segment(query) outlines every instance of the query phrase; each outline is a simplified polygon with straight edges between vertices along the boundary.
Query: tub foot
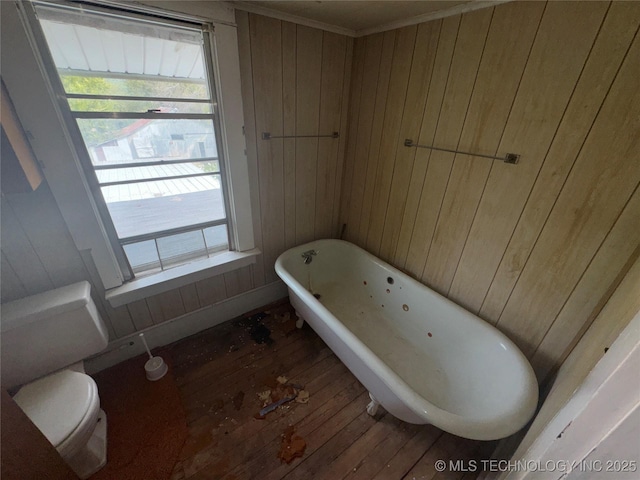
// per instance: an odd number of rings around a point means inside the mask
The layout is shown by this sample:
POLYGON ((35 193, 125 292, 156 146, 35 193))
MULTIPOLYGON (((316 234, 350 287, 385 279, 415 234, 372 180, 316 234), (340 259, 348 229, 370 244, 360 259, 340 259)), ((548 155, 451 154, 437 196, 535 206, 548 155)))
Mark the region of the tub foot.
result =
POLYGON ((297 317, 296 323, 296 327, 299 329, 302 329, 304 324, 304 318, 296 311, 295 313, 297 317))
POLYGON ((376 399, 370 392, 369 395, 371 402, 367 405, 366 410, 369 415, 373 417, 377 414, 379 410, 380 404, 376 399))

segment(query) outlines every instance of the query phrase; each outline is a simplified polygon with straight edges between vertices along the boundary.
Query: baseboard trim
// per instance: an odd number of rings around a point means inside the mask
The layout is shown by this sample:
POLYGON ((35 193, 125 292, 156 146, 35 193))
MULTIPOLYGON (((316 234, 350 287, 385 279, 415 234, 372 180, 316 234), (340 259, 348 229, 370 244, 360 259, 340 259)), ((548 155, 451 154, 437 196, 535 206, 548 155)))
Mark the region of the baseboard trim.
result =
POLYGON ((86 360, 85 367, 87 373, 92 374, 146 352, 139 338, 139 333, 144 333, 146 341, 151 349, 166 345, 240 316, 245 313, 281 299, 287 296, 287 288, 283 281, 278 281, 265 285, 239 295, 175 318, 162 323, 134 333, 109 343, 106 350, 86 360))

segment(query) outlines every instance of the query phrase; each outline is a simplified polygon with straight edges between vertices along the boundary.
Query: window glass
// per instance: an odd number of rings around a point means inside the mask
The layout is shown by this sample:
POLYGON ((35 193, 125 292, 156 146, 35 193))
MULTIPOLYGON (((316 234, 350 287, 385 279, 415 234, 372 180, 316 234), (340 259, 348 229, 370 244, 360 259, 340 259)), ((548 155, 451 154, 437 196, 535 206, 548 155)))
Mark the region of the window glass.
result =
POLYGON ((158 271, 193 259, 206 257, 229 248, 225 186, 222 180, 225 166, 218 147, 215 106, 209 74, 214 66, 205 54, 205 32, 197 27, 177 25, 157 18, 128 17, 127 13, 36 3, 38 17, 61 81, 61 87, 84 144, 85 160, 92 170, 98 187, 95 191, 105 206, 104 210, 135 273, 158 271))

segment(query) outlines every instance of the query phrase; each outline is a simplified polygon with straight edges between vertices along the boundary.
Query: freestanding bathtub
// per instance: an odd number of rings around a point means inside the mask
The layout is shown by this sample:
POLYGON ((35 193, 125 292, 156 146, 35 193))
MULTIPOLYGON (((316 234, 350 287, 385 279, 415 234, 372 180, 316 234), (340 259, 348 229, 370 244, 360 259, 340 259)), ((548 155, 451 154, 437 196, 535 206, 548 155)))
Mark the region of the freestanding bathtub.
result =
POLYGON ((276 261, 276 271, 289 288, 290 300, 300 318, 298 327, 305 319, 342 361, 369 391, 371 398, 367 411, 374 416, 379 405, 401 420, 417 424, 431 424, 455 435, 478 440, 492 440, 509 436, 523 427, 532 417, 538 401, 538 385, 532 368, 524 355, 509 339, 494 327, 355 245, 339 240, 318 240, 286 251, 276 261))

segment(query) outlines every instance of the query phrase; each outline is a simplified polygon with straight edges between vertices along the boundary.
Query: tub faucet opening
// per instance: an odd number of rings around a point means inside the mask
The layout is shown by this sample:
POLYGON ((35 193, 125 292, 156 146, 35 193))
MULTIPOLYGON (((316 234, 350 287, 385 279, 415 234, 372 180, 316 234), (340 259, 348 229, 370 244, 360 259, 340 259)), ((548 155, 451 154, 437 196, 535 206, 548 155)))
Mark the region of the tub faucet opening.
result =
POLYGON ((317 255, 317 252, 314 250, 310 250, 305 252, 301 255, 303 258, 304 264, 307 265, 311 263, 313 259, 313 256, 317 255))

